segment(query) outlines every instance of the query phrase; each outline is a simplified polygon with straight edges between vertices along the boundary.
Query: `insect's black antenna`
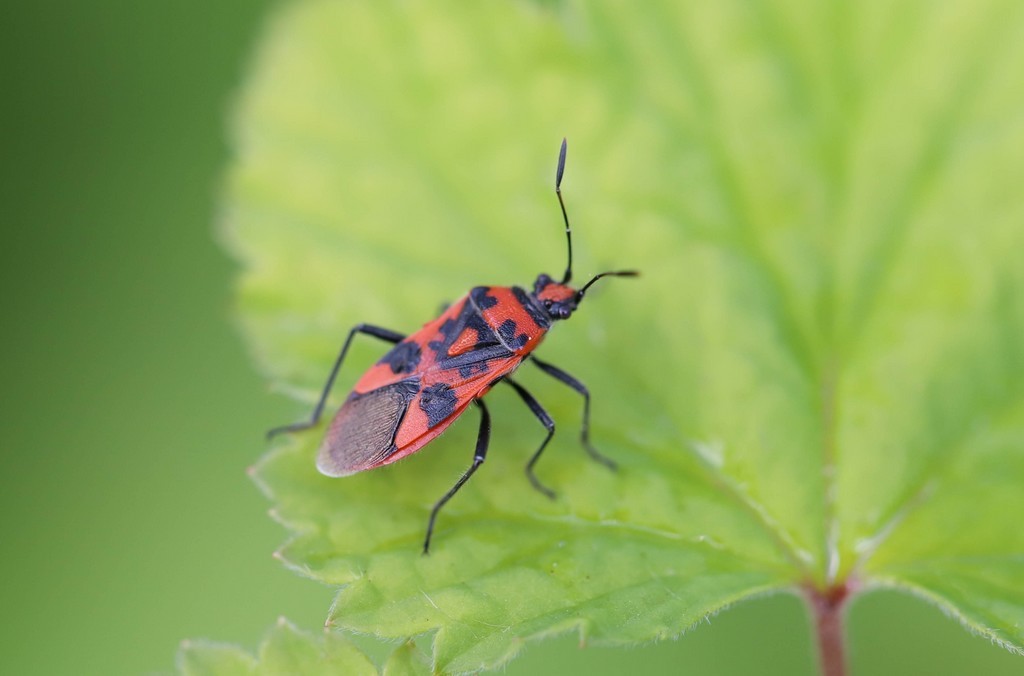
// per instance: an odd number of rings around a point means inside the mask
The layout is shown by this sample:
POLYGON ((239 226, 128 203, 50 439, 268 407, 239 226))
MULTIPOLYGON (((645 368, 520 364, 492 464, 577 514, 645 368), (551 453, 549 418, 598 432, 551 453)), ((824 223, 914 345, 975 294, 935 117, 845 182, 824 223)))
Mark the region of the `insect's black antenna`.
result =
POLYGON ((566 270, 561 283, 566 284, 571 280, 572 274, 572 255, 571 230, 560 188, 561 181, 563 176, 567 149, 567 140, 563 138, 560 149, 556 175, 556 194, 559 201, 565 224, 565 231, 567 239, 568 253, 568 261, 566 270))
POLYGON ((598 280, 604 277, 610 276, 623 277, 635 277, 639 275, 639 271, 633 270, 628 270, 624 271, 610 271, 601 273, 596 275, 585 284, 576 294, 576 300, 578 301, 582 299, 587 289, 598 280))

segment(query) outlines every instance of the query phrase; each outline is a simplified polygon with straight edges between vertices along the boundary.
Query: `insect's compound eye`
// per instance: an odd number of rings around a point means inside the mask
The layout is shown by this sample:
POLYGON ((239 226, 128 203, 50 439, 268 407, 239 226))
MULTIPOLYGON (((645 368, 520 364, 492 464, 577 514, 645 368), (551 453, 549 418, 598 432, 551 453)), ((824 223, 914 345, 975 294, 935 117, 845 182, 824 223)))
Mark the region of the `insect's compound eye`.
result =
POLYGON ((544 308, 550 310, 552 306, 552 301, 550 300, 544 300, 543 302, 544 308))

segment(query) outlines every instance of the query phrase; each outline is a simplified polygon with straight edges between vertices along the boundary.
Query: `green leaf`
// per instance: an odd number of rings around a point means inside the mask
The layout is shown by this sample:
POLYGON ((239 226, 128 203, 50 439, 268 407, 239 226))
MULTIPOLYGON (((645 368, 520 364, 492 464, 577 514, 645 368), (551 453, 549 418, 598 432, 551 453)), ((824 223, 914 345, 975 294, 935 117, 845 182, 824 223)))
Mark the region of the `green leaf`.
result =
POLYGON ((257 667, 256 660, 242 649, 236 646, 211 642, 206 640, 192 641, 182 641, 177 657, 177 671, 182 676, 202 676, 225 675, 252 676, 256 674, 257 667))
POLYGON ((214 676, 225 675, 278 676, 304 674, 336 674, 340 676, 375 675, 379 672, 371 661, 337 633, 323 632, 318 636, 300 630, 282 617, 264 639, 258 650, 258 657, 254 658, 238 647, 201 641, 183 643, 177 662, 179 673, 183 676, 214 676))
MULTIPOLYGON (((421 453, 395 465, 340 480, 317 475, 313 461, 324 427, 277 442, 255 473, 293 537, 280 555, 304 575, 341 588, 329 620, 335 626, 392 638, 433 632, 435 669, 464 672, 502 664, 531 639, 564 632, 611 644, 676 636, 715 611, 753 595, 804 588, 896 586, 938 603, 972 629, 1014 650, 1024 643, 1024 257, 1024 77, 1024 5, 1007 0, 934 3, 672 2, 463 3, 413 2, 296 2, 272 22, 240 104, 225 209, 225 239, 244 266, 238 291, 242 322, 262 370, 310 409, 350 326, 363 321, 410 333, 475 284, 529 284, 539 271, 558 274, 564 264, 560 217, 551 186, 558 143, 565 134, 570 148, 563 190, 574 227, 577 279, 605 269, 642 268, 641 279, 602 281, 571 321, 555 327, 539 354, 582 379, 594 394, 592 439, 622 466, 617 474, 589 461, 577 444, 581 398, 527 364, 516 376, 552 413, 560 429, 536 471, 560 496, 552 502, 531 488, 521 470, 544 431, 507 387, 488 394, 495 425, 487 463, 441 513, 430 557, 418 553, 430 508, 470 463, 477 423, 473 412, 421 453)), ((349 353, 333 403, 386 348, 361 337, 349 353)))
POLYGON ((384 666, 383 676, 428 676, 432 673, 430 666, 413 642, 407 642, 393 652, 384 666))

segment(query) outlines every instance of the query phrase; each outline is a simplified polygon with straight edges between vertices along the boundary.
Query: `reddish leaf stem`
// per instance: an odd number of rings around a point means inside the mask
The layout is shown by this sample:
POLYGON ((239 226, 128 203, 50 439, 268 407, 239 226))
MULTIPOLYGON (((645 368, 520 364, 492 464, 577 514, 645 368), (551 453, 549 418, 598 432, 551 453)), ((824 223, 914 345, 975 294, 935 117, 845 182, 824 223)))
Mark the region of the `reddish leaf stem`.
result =
POLYGON ((805 588, 814 619, 822 676, 845 676, 847 672, 846 666, 845 643, 843 628, 843 615, 846 603, 852 591, 848 583, 840 583, 824 589, 809 587, 805 588))

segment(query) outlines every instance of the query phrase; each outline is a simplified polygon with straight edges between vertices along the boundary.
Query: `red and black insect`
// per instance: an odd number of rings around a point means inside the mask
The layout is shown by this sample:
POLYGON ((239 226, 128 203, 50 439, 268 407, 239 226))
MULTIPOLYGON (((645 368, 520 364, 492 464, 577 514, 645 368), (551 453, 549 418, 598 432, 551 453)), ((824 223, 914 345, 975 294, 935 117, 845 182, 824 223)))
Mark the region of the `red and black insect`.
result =
POLYGON ((271 429, 269 435, 306 429, 317 424, 353 337, 361 332, 396 345, 358 380, 332 421, 318 452, 317 467, 326 476, 340 477, 389 464, 418 451, 444 431, 474 403, 480 410, 481 418, 473 462, 451 489, 435 504, 429 518, 423 551, 428 553, 437 514, 484 462, 490 437, 490 416, 482 398, 498 382, 510 384, 548 432, 525 466, 525 473, 535 488, 552 499, 556 493, 542 484, 534 474, 534 467, 554 433, 555 422, 535 398, 509 376, 527 359, 551 376, 578 392, 584 399, 581 439, 584 449, 595 460, 615 470, 616 464, 593 447, 589 440, 590 393, 578 379, 532 355, 556 320, 569 319, 592 284, 605 276, 636 277, 637 271, 609 271, 594 276, 578 290, 569 286, 572 276, 571 231, 560 188, 566 156, 566 141, 562 140, 554 185, 564 219, 569 261, 562 280, 557 282, 545 273, 538 276, 530 293, 519 287, 479 286, 448 307, 442 315, 408 336, 373 325, 359 324, 349 332, 309 421, 271 429))

